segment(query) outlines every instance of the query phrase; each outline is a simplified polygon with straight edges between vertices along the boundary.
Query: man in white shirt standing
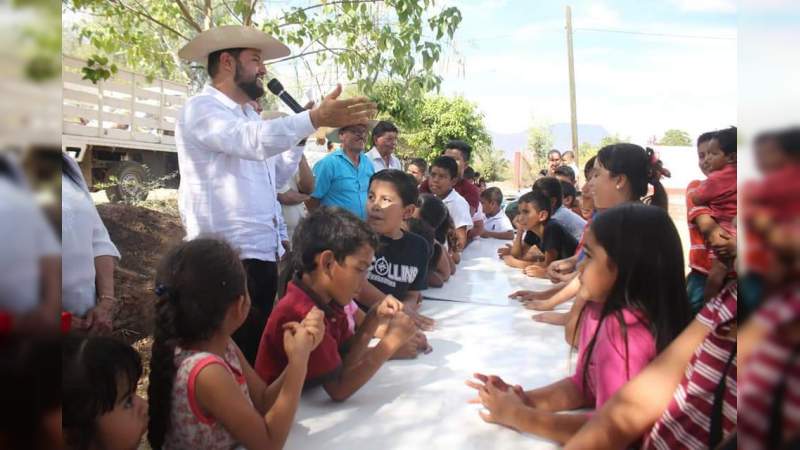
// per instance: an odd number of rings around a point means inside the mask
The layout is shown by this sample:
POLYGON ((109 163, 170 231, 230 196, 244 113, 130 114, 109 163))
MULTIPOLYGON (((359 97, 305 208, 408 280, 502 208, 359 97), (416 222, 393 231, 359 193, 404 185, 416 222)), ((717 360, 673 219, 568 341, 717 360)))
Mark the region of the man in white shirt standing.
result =
POLYGON ((385 169, 391 169, 402 170, 402 165, 400 161, 394 154, 397 144, 398 130, 393 123, 386 121, 379 121, 375 126, 372 133, 373 148, 366 154, 374 168, 374 172, 378 172, 385 169))
POLYGON ((294 173, 301 156, 305 138, 322 126, 335 127, 367 123, 375 113, 375 105, 363 97, 339 100, 340 85, 314 109, 287 117, 263 120, 248 102, 264 95, 263 79, 266 74, 264 61, 287 56, 290 50, 283 44, 255 28, 243 26, 224 26, 203 31, 179 51, 180 58, 206 66, 210 81, 201 92, 188 100, 178 116, 175 135, 181 178, 179 190, 179 208, 187 239, 209 234, 220 236, 238 249, 248 276, 247 284, 253 307, 250 318, 234 337, 248 360, 254 360, 263 327, 272 308, 277 287, 277 262, 282 252, 280 232, 281 214, 276 192, 294 173))

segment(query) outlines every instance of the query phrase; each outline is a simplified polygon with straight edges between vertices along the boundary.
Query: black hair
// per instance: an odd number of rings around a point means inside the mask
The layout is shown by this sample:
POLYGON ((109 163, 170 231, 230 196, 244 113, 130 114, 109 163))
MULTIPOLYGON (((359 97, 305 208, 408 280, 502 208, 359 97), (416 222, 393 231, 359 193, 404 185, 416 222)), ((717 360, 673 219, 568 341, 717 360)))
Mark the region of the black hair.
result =
POLYGON ((714 137, 717 141, 721 150, 725 155, 729 155, 737 152, 737 128, 733 126, 717 131, 714 137))
POLYGON ((546 211, 548 214, 548 221, 552 215, 554 209, 551 205, 551 200, 549 195, 541 189, 537 188, 533 188, 532 190, 522 195, 518 201, 518 205, 522 203, 528 203, 534 206, 539 211, 546 211))
POLYGON ((423 194, 420 196, 419 209, 419 214, 421 219, 434 229, 435 239, 442 244, 446 242, 448 234, 454 227, 452 220, 449 215, 449 211, 441 199, 432 194, 423 194))
POLYGON ((62 344, 62 393, 63 397, 62 426, 66 443, 69 449, 84 450, 90 448, 95 438, 97 421, 100 416, 113 410, 120 396, 135 395, 138 382, 142 374, 142 364, 139 354, 130 346, 114 338, 98 336, 89 337, 71 334, 64 337, 62 344), (121 382, 125 392, 117 392, 121 382))
POLYGON ((403 202, 403 206, 414 205, 418 204, 419 192, 416 180, 410 175, 400 170, 394 169, 385 169, 374 173, 370 179, 369 186, 375 181, 382 181, 392 184, 403 202))
POLYGON ((562 199, 567 197, 571 197, 574 199, 578 197, 577 191, 574 184, 561 180, 560 182, 562 190, 562 199))
POLYGON ((230 49, 223 49, 212 52, 208 56, 207 72, 210 78, 216 76, 219 70, 219 66, 222 53, 228 53, 238 60, 240 53, 246 49, 244 48, 232 48, 230 49))
POLYGON ((551 176, 546 177, 542 177, 536 180, 533 185, 533 191, 538 189, 544 192, 552 201, 552 212, 557 210, 563 205, 563 195, 560 181, 556 178, 551 176))
POLYGON ((334 144, 335 143, 329 140, 328 140, 326 144, 326 149, 328 149, 329 150, 333 148, 334 144))
POLYGON ((576 176, 575 172, 571 166, 563 165, 556 168, 553 175, 559 175, 567 177, 574 183, 576 180, 576 176))
POLYGON ((554 153, 559 155, 559 157, 562 157, 562 153, 557 149, 551 149, 547 155, 549 160, 549 156, 554 153))
POLYGON ((586 386, 590 360, 602 322, 610 317, 618 319, 625 341, 626 360, 628 354, 627 327, 623 317, 623 309, 631 309, 649 329, 655 340, 657 352, 661 352, 679 335, 692 319, 686 288, 684 259, 679 235, 672 220, 664 209, 638 203, 625 203, 599 213, 592 222, 591 229, 597 241, 607 254, 609 260, 617 269, 617 278, 603 305, 597 328, 585 351, 583 381, 586 386))
POLYGON ((424 159, 420 158, 412 158, 408 163, 408 165, 412 165, 416 166, 421 169, 422 172, 426 172, 428 164, 427 163, 424 159))
POLYGON ((703 143, 711 140, 715 138, 716 136, 716 131, 708 131, 710 132, 705 132, 700 135, 697 140, 697 144, 698 146, 703 143))
POLYGON ((155 290, 157 297, 155 304, 155 322, 150 369, 148 394, 149 402, 149 424, 148 439, 153 450, 161 449, 170 426, 172 390, 177 369, 174 359, 176 347, 184 346, 210 338, 218 331, 230 306, 246 292, 246 275, 238 253, 223 240, 211 238, 199 238, 176 245, 162 258, 155 279, 155 290))
POLYGON ((471 180, 475 179, 478 175, 472 167, 467 167, 464 171, 463 178, 471 180))
POLYGON ((800 158, 800 127, 792 127, 780 131, 776 133, 776 137, 780 146, 781 150, 794 159, 800 158))
POLYGON ((409 232, 419 235, 427 242, 430 253, 430 257, 428 267, 429 271, 434 270, 436 266, 436 262, 440 256, 441 252, 441 247, 435 245, 435 230, 428 223, 421 219, 413 218, 413 217, 406 220, 406 224, 409 232))
POLYGON ((372 139, 373 143, 380 137, 384 134, 391 132, 398 133, 398 129, 392 122, 386 121, 379 121, 375 126, 372 131, 372 139))
POLYGON ((445 150, 451 149, 455 149, 460 151, 465 162, 469 163, 471 155, 471 146, 465 142, 461 140, 451 140, 445 145, 445 150))
POLYGON ((292 242, 292 253, 294 269, 300 274, 313 272, 316 268, 315 257, 324 251, 331 250, 337 262, 342 263, 346 257, 354 254, 363 244, 377 250, 379 245, 379 237, 366 223, 347 210, 336 207, 319 207, 304 218, 298 225, 295 231, 292 242))
POLYGON ((596 154, 590 158, 584 165, 584 175, 587 181, 591 178, 591 174, 594 168, 595 162, 597 158, 596 154))
MULTIPOLYGON (((61 361, 62 345, 61 336, 56 334, 41 335, 16 333, 0 335, 0 396, 3 400, 4 407, 0 409, 0 447, 6 449, 51 450, 56 437, 47 426, 45 419, 62 410, 62 398, 64 394, 58 376, 62 371, 61 361)), ((69 431, 65 425, 71 423, 66 415, 62 418, 62 433, 69 431)))
POLYGON ((567 150, 562 154, 562 158, 568 156, 566 155, 570 155, 574 160, 575 158, 575 153, 571 150, 567 150))
POLYGON ((655 153, 650 147, 646 149, 634 144, 626 143, 618 143, 601 148, 597 155, 597 161, 614 176, 625 175, 630 185, 633 196, 632 201, 642 200, 646 203, 660 207, 666 210, 668 206, 668 199, 666 191, 660 181, 662 169, 661 161, 656 158, 655 153), (648 192, 648 184, 653 185, 654 193, 651 197, 644 198, 648 192))
POLYGON ((495 187, 490 187, 480 193, 480 198, 484 199, 490 202, 494 202, 501 206, 503 200, 503 196, 502 192, 499 188, 495 187))
POLYGON ((441 168, 449 172, 452 180, 458 177, 458 165, 456 161, 452 157, 446 156, 440 156, 435 159, 431 165, 431 170, 435 167, 441 168))

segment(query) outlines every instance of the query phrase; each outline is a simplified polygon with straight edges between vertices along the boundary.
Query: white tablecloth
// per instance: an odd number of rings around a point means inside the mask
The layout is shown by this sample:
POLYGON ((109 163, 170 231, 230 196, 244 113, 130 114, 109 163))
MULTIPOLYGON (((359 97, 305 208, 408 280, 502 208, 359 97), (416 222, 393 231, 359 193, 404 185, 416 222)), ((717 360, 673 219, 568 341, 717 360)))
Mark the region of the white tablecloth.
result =
POLYGON ((463 383, 476 371, 501 375, 506 381, 530 388, 544 385, 569 375, 574 368, 570 362, 570 351, 564 340, 563 328, 531 321, 532 312, 513 302, 497 301, 513 290, 548 283, 524 277, 517 269, 506 268, 493 252, 503 241, 481 240, 468 247, 457 273, 440 292, 451 301, 424 300, 421 312, 437 320, 436 329, 427 335, 434 352, 409 361, 388 361, 371 380, 343 404, 332 402, 320 386, 305 392, 285 448, 291 450, 323 449, 327 450, 458 449, 547 449, 558 448, 553 442, 483 422, 478 415, 479 406, 466 403, 475 393, 463 383), (486 305, 494 301, 505 306, 486 305), (489 300, 470 303, 475 298, 489 300))

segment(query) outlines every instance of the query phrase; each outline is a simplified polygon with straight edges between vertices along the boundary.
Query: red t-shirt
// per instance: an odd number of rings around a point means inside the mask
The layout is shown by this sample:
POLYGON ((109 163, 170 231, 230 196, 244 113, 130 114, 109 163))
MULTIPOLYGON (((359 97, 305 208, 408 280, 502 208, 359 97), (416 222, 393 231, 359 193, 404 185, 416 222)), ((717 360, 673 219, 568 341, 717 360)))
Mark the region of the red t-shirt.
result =
POLYGON ((698 216, 705 214, 712 215, 711 209, 705 206, 696 206, 692 200, 692 192, 701 185, 701 181, 697 180, 692 180, 687 187, 685 196, 687 209, 687 219, 690 239, 689 260, 689 265, 692 269, 704 274, 708 274, 711 267, 711 263, 710 252, 706 246, 704 238, 700 230, 694 221, 698 216))
POLYGON ((727 164, 720 170, 711 172, 706 180, 702 181, 689 195, 693 196, 694 203, 699 203, 710 208, 712 215, 719 224, 729 233, 736 235, 732 225, 732 220, 737 214, 737 169, 736 164, 727 164))
POLYGON ((255 363, 255 370, 261 378, 270 383, 279 377, 289 362, 283 346, 283 324, 294 321, 300 323, 315 305, 325 312, 325 334, 319 346, 310 354, 306 380, 316 384, 326 381, 340 369, 342 362, 340 351, 342 344, 354 335, 349 328, 347 316, 343 308, 334 302, 323 304, 311 290, 296 279, 288 284, 286 294, 279 301, 271 313, 261 339, 255 363))
MULTIPOLYGON (((462 178, 452 187, 466 200, 469 205, 471 214, 474 215, 478 209, 480 202, 480 191, 474 184, 467 180, 462 178)), ((425 179, 419 188, 420 192, 425 193, 431 193, 429 185, 428 179, 425 179)))

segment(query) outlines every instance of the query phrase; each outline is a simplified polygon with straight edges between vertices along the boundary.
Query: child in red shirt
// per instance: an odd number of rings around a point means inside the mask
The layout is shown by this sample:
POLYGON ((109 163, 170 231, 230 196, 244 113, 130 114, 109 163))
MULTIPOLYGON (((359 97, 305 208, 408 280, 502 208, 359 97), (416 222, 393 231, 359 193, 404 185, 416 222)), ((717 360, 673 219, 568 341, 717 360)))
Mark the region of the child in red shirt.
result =
POLYGON ((269 382, 278 378, 288 361, 282 344, 284 324, 298 321, 315 306, 324 312, 325 332, 320 344, 309 356, 306 384, 321 384, 333 400, 342 401, 348 398, 369 380, 387 360, 415 334, 416 327, 412 319, 402 311, 402 303, 390 295, 372 307, 354 334, 348 325, 348 319, 344 309, 358 294, 365 282, 379 242, 378 237, 367 224, 345 210, 322 207, 309 214, 299 225, 293 237, 293 263, 296 273, 283 298, 278 302, 270 316, 260 342, 255 365, 256 373, 269 382), (380 325, 386 325, 385 335, 375 347, 367 346, 380 325))
POLYGON ((707 145, 702 167, 708 178, 686 194, 695 206, 706 207, 710 210, 710 215, 720 227, 712 227, 711 232, 705 233, 706 242, 713 251, 710 268, 704 291, 704 299, 708 300, 720 291, 726 278, 732 267, 732 256, 729 249, 735 246, 736 231, 734 223, 737 212, 737 171, 736 164, 737 142, 737 131, 735 126, 717 131, 707 145))

